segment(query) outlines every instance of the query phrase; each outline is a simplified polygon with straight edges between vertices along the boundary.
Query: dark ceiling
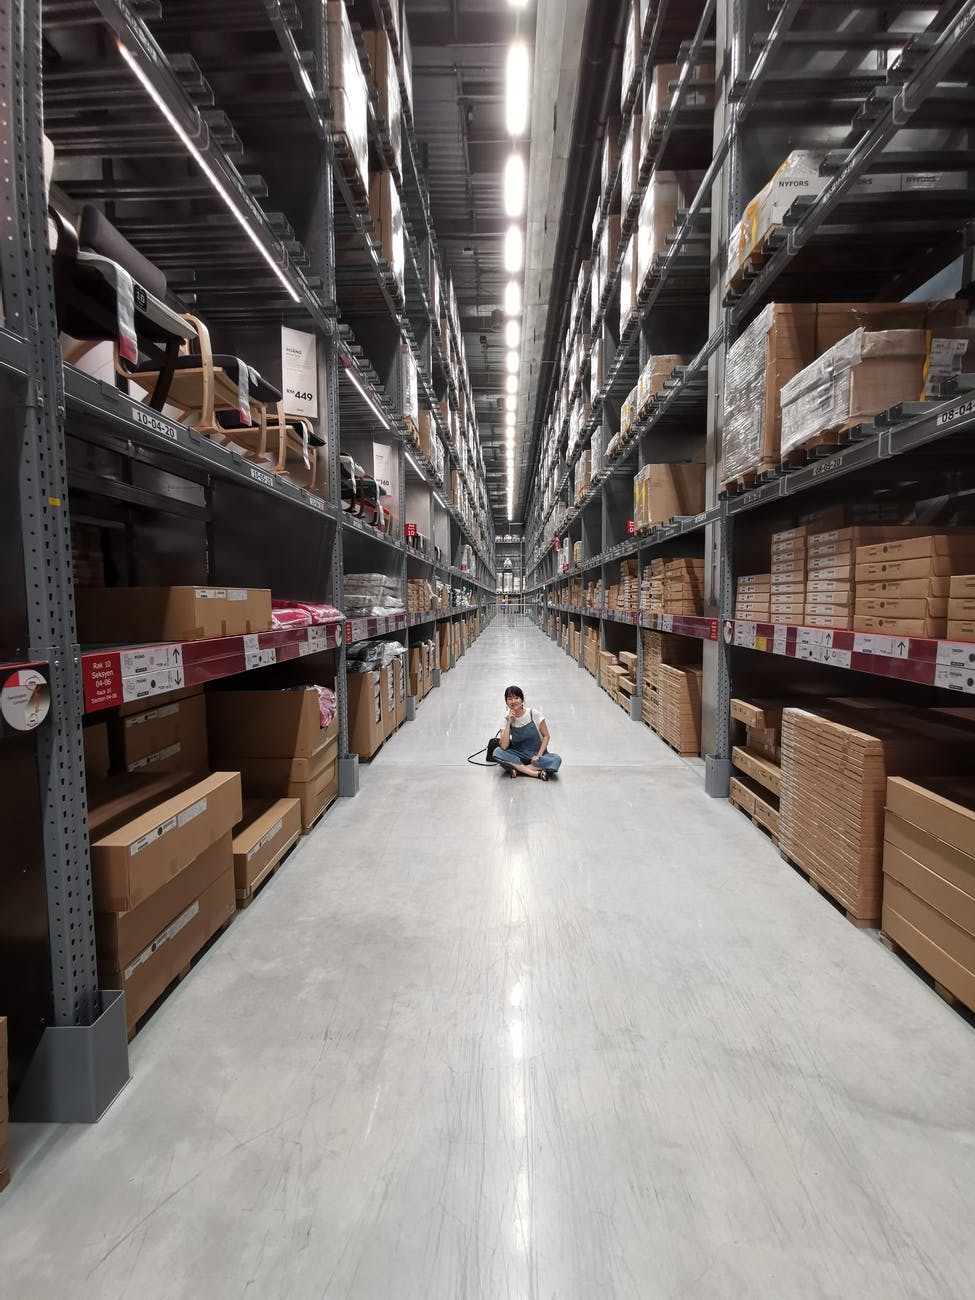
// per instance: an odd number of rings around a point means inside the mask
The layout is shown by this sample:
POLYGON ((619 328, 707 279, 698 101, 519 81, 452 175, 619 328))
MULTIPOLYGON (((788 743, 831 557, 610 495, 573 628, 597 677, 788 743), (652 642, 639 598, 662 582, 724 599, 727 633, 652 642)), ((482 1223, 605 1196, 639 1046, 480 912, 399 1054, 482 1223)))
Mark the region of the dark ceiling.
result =
POLYGON ((413 55, 415 127, 430 193, 437 239, 457 294, 486 465, 489 492, 496 524, 502 525, 506 515, 506 485, 503 444, 504 339, 499 316, 507 277, 502 266, 502 241, 507 222, 502 209, 502 168, 512 145, 505 131, 504 78, 507 48, 518 33, 534 44, 534 5, 517 11, 501 0, 406 0, 406 15, 413 55))

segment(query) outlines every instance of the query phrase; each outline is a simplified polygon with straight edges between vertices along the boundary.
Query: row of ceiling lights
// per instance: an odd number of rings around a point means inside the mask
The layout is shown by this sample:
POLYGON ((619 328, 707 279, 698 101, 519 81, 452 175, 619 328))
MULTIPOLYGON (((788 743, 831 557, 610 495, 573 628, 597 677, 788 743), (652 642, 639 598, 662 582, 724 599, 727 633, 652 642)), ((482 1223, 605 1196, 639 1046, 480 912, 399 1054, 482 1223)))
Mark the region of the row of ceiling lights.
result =
MULTIPOLYGON (((505 419, 506 429, 507 513, 509 521, 513 520, 515 492, 515 430, 518 418, 519 377, 521 366, 520 347, 522 339, 523 274, 525 251, 525 238, 522 226, 525 216, 527 197, 527 167, 525 155, 530 113, 531 60, 528 44, 518 37, 510 45, 506 59, 505 100, 506 131, 516 143, 506 161, 503 179, 503 203, 505 215, 511 222, 505 233, 503 259, 505 272, 511 277, 506 285, 503 306, 505 321, 506 367, 505 419)), ((526 9, 527 0, 507 0, 512 9, 526 9)))

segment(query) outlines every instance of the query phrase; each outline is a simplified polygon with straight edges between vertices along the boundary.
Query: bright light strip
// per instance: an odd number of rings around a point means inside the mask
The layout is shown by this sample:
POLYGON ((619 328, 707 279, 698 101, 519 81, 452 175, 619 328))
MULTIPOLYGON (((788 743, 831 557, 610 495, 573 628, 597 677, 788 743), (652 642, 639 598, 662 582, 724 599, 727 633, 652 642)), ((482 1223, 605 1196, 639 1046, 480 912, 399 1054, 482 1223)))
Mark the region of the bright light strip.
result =
POLYGON ((513 319, 506 322, 505 330, 505 341, 508 348, 515 349, 519 347, 521 339, 521 326, 518 320, 513 319))
POLYGON ((506 125, 509 136, 517 137, 524 135, 528 125, 531 70, 528 46, 523 40, 515 40, 509 48, 506 65, 506 125))
POLYGON ((506 356, 506 369, 510 375, 517 375, 520 367, 520 358, 518 352, 513 350, 508 352, 506 356))
POLYGON ((513 430, 516 424, 516 416, 514 412, 508 412, 506 415, 506 425, 509 430, 513 430))
POLYGON ((506 411, 510 413, 515 413, 517 410, 517 397, 513 395, 508 395, 505 400, 506 411))
POLYGON ((504 315, 511 317, 520 315, 522 307, 521 285, 516 281, 511 281, 506 285, 504 297, 504 315))
POLYGON ((512 374, 506 377, 506 392, 509 394, 517 394, 519 383, 517 375, 512 374))
POLYGON ((425 477, 420 467, 409 452, 404 450, 406 459, 420 477, 425 477))
POLYGON ((378 407, 360 380, 354 369, 344 362, 345 373, 347 377, 385 428, 390 430, 391 426, 387 418, 378 407))
POLYGON ((514 151, 509 157, 505 165, 503 188, 504 208, 505 214, 510 218, 519 218, 524 215, 526 199, 526 172, 524 160, 520 153, 514 151))
POLYGON ((518 226, 512 225, 507 230, 504 242, 504 269, 508 272, 513 274, 522 271, 524 253, 522 232, 518 226))
POLYGON ((445 511, 447 508, 444 502, 436 492, 432 492, 435 499, 440 505, 445 511))
POLYGON ((122 43, 118 42, 117 47, 122 57, 213 187, 254 245, 285 288, 293 301, 299 302, 300 298, 283 271, 255 233, 223 184, 216 175, 199 150, 176 119, 137 63, 134 57, 122 43))

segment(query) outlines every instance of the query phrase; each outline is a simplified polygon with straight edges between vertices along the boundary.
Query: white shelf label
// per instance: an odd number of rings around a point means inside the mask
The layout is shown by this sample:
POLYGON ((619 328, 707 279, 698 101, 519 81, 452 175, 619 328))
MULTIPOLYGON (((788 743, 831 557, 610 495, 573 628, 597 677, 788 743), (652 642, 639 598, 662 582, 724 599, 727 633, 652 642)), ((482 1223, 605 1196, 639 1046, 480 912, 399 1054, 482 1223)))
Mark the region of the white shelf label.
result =
MULTIPOLYGON (((797 631, 796 644, 796 657, 800 659, 817 662, 823 662, 828 648, 824 641, 824 629, 800 627, 797 631)), ((830 647, 832 639, 830 635, 830 647)))
POLYGON ((834 649, 827 649, 823 662, 829 665, 848 669, 851 667, 852 655, 852 651, 846 650, 834 649))
POLYGON ((120 667, 123 678, 152 673, 165 669, 180 668, 182 664, 182 647, 178 645, 164 645, 120 652, 120 667))
POLYGON ((276 663, 276 648, 260 649, 259 636, 255 634, 243 635, 245 668, 249 670, 276 663))
POLYGON ((182 689, 185 685, 185 677, 181 668, 168 670, 160 669, 140 673, 134 676, 122 678, 122 697, 125 703, 143 699, 174 690, 182 689))
POLYGON ((673 632, 673 616, 668 614, 661 614, 656 617, 657 627, 658 631, 673 632))
POLYGON ((781 655, 787 655, 787 638, 788 630, 787 625, 776 625, 774 629, 772 648, 774 654, 781 655))
POLYGON ((853 652, 864 654, 905 660, 909 658, 909 639, 905 637, 897 637, 873 634, 857 633, 854 638, 853 652))
POLYGON ((975 643, 952 643, 947 641, 939 643, 936 660, 937 665, 960 669, 975 670, 975 643))
POLYGON ((750 622, 736 622, 734 626, 734 636, 733 643, 737 646, 748 648, 755 648, 757 633, 757 624, 750 622))
POLYGON ((968 694, 975 694, 975 669, 957 667, 943 664, 939 664, 936 668, 935 677, 935 685, 942 688, 968 694))

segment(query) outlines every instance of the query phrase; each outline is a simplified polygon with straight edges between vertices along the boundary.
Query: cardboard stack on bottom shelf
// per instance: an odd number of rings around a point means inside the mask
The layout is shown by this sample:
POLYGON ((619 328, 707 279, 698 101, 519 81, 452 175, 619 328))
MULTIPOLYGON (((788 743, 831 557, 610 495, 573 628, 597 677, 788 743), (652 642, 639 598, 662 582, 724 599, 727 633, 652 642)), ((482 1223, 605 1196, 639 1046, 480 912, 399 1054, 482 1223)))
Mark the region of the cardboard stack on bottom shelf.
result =
POLYGON ((621 652, 617 655, 607 651, 599 651, 599 684, 615 702, 625 709, 629 711, 630 699, 637 691, 636 677, 637 665, 637 656, 631 652, 621 652))
POLYGON ((789 707, 783 712, 781 752, 781 843, 784 853, 845 908, 851 918, 867 925, 880 921, 883 812, 887 780, 890 776, 914 777, 966 770, 973 741, 972 726, 948 714, 906 707, 881 700, 840 700, 817 704, 815 712, 789 707))
POLYGON ((896 776, 888 781, 884 828, 882 933, 918 963, 935 979, 937 987, 975 1011, 975 781, 968 777, 916 784, 896 776))
POLYGON ((418 701, 426 697, 434 683, 434 671, 437 665, 437 643, 432 639, 410 645, 409 660, 409 683, 410 695, 418 701))
POLYGON ((598 628, 587 625, 583 626, 584 666, 594 677, 598 674, 599 656, 599 633, 598 628))
POLYGON ((702 647, 701 642, 676 635, 646 631, 642 632, 644 663, 642 701, 642 719, 663 739, 683 756, 700 754, 702 647))
POLYGON ((768 830, 777 843, 780 835, 780 795, 781 791, 780 738, 782 706, 776 702, 733 699, 731 703, 731 717, 745 729, 745 745, 735 744, 732 753, 732 761, 736 774, 731 780, 729 794, 731 802, 768 830))

